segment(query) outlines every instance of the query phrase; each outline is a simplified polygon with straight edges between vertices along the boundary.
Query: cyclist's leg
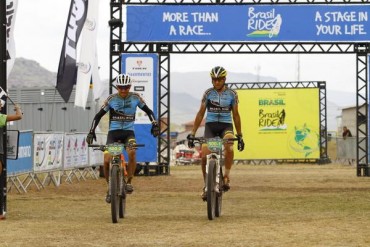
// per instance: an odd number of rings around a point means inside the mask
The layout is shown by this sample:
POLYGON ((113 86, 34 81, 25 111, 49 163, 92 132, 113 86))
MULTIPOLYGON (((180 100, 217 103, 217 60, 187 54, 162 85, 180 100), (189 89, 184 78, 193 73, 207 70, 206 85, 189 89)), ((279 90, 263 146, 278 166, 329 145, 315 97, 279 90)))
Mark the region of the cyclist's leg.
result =
MULTIPOLYGON (((224 176, 224 186, 226 190, 230 189, 230 173, 232 166, 234 158, 233 142, 229 143, 225 143, 224 146, 224 163, 225 167, 224 176)), ((226 126, 223 132, 223 135, 222 135, 224 139, 229 138, 234 138, 234 135, 232 125, 230 126, 231 125, 227 126, 226 126)))
MULTIPOLYGON (((206 183, 206 173, 207 155, 211 153, 210 152, 208 148, 207 144, 203 144, 201 148, 202 152, 202 156, 201 165, 202 172, 204 184, 204 186, 202 190, 201 198, 205 201, 207 196, 205 191, 206 183)), ((205 126, 204 134, 204 138, 211 138, 216 136, 216 134, 214 132, 214 127, 215 127, 214 123, 206 123, 205 126)))
MULTIPOLYGON (((128 171, 127 169, 128 177, 127 183, 126 185, 126 189, 127 193, 132 193, 134 189, 133 190, 132 181, 136 168, 136 149, 126 148, 126 149, 128 156, 128 171)), ((135 135, 133 131, 127 130, 128 131, 124 131, 125 139, 125 144, 135 144, 136 142, 135 135)))

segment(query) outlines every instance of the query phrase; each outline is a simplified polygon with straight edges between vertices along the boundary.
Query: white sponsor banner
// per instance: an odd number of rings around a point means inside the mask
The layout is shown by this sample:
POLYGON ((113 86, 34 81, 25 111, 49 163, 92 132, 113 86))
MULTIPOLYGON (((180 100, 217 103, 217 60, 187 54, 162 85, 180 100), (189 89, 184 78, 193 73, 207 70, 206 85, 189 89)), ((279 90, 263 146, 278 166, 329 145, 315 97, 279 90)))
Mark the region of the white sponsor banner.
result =
POLYGON ((64 133, 34 133, 33 145, 34 147, 34 172, 41 172, 60 169, 62 167, 63 147, 64 133))
MULTIPOLYGON (((102 151, 98 150, 93 150, 93 148, 89 148, 89 162, 90 166, 101 165, 103 164, 104 160, 104 154, 102 151)), ((107 135, 102 133, 96 133, 97 139, 97 141, 93 143, 96 144, 100 144, 102 145, 106 143, 107 135)))
POLYGON ((7 78, 9 78, 9 75, 13 67, 15 60, 15 50, 14 33, 14 29, 16 17, 16 13, 18 4, 18 0, 6 0, 6 32, 7 38, 6 36, 7 44, 7 51, 9 58, 7 61, 7 78))
POLYGON ((89 92, 90 84, 93 72, 94 74, 94 84, 100 84, 100 78, 98 73, 97 64, 96 40, 97 34, 98 16, 99 0, 89 1, 87 15, 82 31, 81 43, 80 48, 80 61, 78 64, 77 80, 76 84, 75 105, 81 107, 85 108, 89 92))
MULTIPOLYGON (((146 57, 126 57, 125 59, 126 73, 132 77, 133 81, 131 89, 131 92, 135 92, 141 95, 150 109, 153 109, 153 87, 154 81, 153 83, 154 77, 154 62, 152 57, 146 57)), ((136 111, 135 124, 149 124, 151 123, 148 117, 143 111, 136 111)))
POLYGON ((65 135, 64 150, 64 169, 66 170, 74 168, 78 168, 87 167, 88 165, 88 152, 86 140, 87 133, 66 133, 65 135))

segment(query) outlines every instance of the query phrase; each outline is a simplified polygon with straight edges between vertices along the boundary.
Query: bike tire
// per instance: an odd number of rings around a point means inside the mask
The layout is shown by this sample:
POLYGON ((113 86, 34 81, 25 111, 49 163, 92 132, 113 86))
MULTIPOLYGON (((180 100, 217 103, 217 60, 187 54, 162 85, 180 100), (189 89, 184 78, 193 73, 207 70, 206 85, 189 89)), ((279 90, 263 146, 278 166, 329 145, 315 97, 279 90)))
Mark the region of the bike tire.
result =
POLYGON ((212 221, 215 217, 216 196, 215 188, 216 182, 216 164, 215 160, 210 160, 208 165, 207 182, 207 211, 208 219, 212 221))
POLYGON ((223 187, 224 183, 223 179, 223 175, 222 166, 220 166, 219 181, 219 191, 216 196, 215 217, 219 217, 221 216, 222 206, 223 187))
POLYGON ((122 175, 121 180, 121 194, 119 202, 119 216, 120 218, 124 218, 126 210, 126 203, 127 195, 125 187, 126 189, 126 182, 122 175))
POLYGON ((111 179, 110 183, 111 197, 111 211, 112 221, 113 223, 117 223, 118 222, 119 210, 119 206, 120 198, 119 193, 120 189, 119 184, 119 167, 115 165, 113 165, 111 169, 111 179))

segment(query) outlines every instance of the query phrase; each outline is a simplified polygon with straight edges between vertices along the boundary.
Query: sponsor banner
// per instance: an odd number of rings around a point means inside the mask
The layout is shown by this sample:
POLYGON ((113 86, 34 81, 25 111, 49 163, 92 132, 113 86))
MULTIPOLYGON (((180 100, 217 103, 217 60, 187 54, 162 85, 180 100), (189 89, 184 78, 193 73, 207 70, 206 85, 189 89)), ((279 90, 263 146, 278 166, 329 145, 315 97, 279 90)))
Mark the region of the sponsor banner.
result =
POLYGON ((68 133, 65 135, 64 150, 64 161, 63 165, 65 170, 76 168, 87 167, 88 165, 88 149, 87 145, 86 140, 87 133, 75 134, 77 133, 68 133))
MULTIPOLYGON (((95 69, 98 63, 97 58, 96 43, 98 20, 98 13, 99 1, 95 0, 89 2, 88 8, 87 17, 83 28, 81 37, 80 56, 80 60, 78 64, 77 78, 76 87, 75 102, 75 106, 77 106, 85 108, 88 97, 92 75, 94 73, 98 73, 98 70, 95 69)), ((99 74, 95 74, 93 84, 99 88, 99 84, 101 84, 99 74)))
MULTIPOLYGON (((154 114, 157 118, 158 73, 158 54, 122 54, 121 58, 122 64, 122 72, 130 75, 133 80, 131 92, 135 92, 141 95, 149 108, 153 110, 154 114)), ((152 125, 147 115, 141 109, 137 109, 135 119, 135 124, 134 126, 137 143, 141 144, 145 144, 145 147, 139 148, 137 151, 137 162, 153 162, 157 161, 157 138, 154 138, 150 133, 152 125)))
MULTIPOLYGON (((104 154, 102 151, 98 150, 94 150, 93 148, 89 148, 89 162, 90 166, 101 165, 103 165, 104 159, 104 154)), ((107 135, 105 134, 100 133, 96 133, 97 141, 96 139, 96 143, 94 140, 94 144, 102 145, 106 144, 107 135)))
POLYGON ((18 157, 19 136, 19 131, 17 130, 7 130, 7 155, 7 159, 11 159, 16 160, 18 157))
POLYGON ((88 0, 71 0, 70 10, 69 12, 65 34, 61 53, 57 76, 57 82, 56 87, 59 93, 66 103, 68 101, 70 96, 73 89, 73 86, 76 82, 77 73, 76 60, 77 53, 76 51, 77 45, 87 14, 88 0))
POLYGON ((320 108, 319 88, 291 88, 287 89, 244 89, 237 90, 239 98, 239 110, 241 117, 243 137, 247 148, 242 152, 235 152, 235 159, 316 159, 320 158, 320 108))
POLYGON ((15 54, 14 30, 14 29, 16 18, 16 13, 18 4, 18 0, 6 0, 6 38, 7 56, 8 60, 7 61, 7 78, 9 78, 9 75, 14 65, 16 55, 15 54))
POLYGON ((33 153, 34 161, 34 172, 43 172, 53 170, 59 170, 62 166, 64 133, 34 133, 33 143, 34 147, 33 153))
MULTIPOLYGON (((33 134, 32 131, 17 131, 19 134, 19 138, 18 140, 19 144, 17 150, 17 159, 7 159, 7 176, 11 176, 17 174, 29 172, 33 172, 32 147, 32 138, 33 134)), ((10 158, 9 146, 11 147, 15 145, 14 138, 9 138, 8 151, 8 158, 10 158)), ((8 130, 7 133, 9 137, 10 132, 16 132, 8 130)), ((14 153, 12 156, 14 157, 14 153)))
POLYGON ((364 5, 288 5, 275 5, 213 5, 149 6, 127 6, 127 42, 138 41, 144 42, 161 41, 223 41, 227 42, 238 41, 247 41, 274 42, 278 41, 295 42, 313 41, 318 42, 353 41, 370 41, 370 5, 364 5))

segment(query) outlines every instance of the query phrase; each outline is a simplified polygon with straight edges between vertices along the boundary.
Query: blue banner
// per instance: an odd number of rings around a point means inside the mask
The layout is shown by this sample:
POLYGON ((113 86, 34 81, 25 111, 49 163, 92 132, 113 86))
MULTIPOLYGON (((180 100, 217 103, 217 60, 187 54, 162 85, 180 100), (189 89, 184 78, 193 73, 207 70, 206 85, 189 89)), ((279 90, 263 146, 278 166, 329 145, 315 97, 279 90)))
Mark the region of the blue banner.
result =
POLYGON ((10 176, 16 174, 24 173, 33 171, 32 144, 32 139, 33 135, 32 131, 26 131, 24 132, 20 131, 19 140, 18 155, 18 159, 14 160, 7 160, 7 175, 10 176))
POLYGON ((223 6, 215 5, 139 6, 127 6, 127 41, 151 42, 156 41, 222 41, 233 42, 237 41, 262 42, 302 42, 306 41, 325 42, 364 41, 368 42, 370 38, 370 5, 345 5, 236 5, 227 5, 223 6))
MULTIPOLYGON (((133 81, 131 91, 140 94, 145 101, 147 105, 154 113, 157 119, 157 107, 158 105, 157 100, 158 91, 157 87, 158 83, 158 54, 122 54, 121 58, 122 64, 122 72, 130 75, 133 81)), ((141 109, 137 109, 134 128, 135 132, 136 140, 138 144, 145 144, 145 147, 139 148, 136 155, 137 162, 157 162, 157 138, 154 138, 151 134, 151 129, 152 125, 147 115, 141 109)))

